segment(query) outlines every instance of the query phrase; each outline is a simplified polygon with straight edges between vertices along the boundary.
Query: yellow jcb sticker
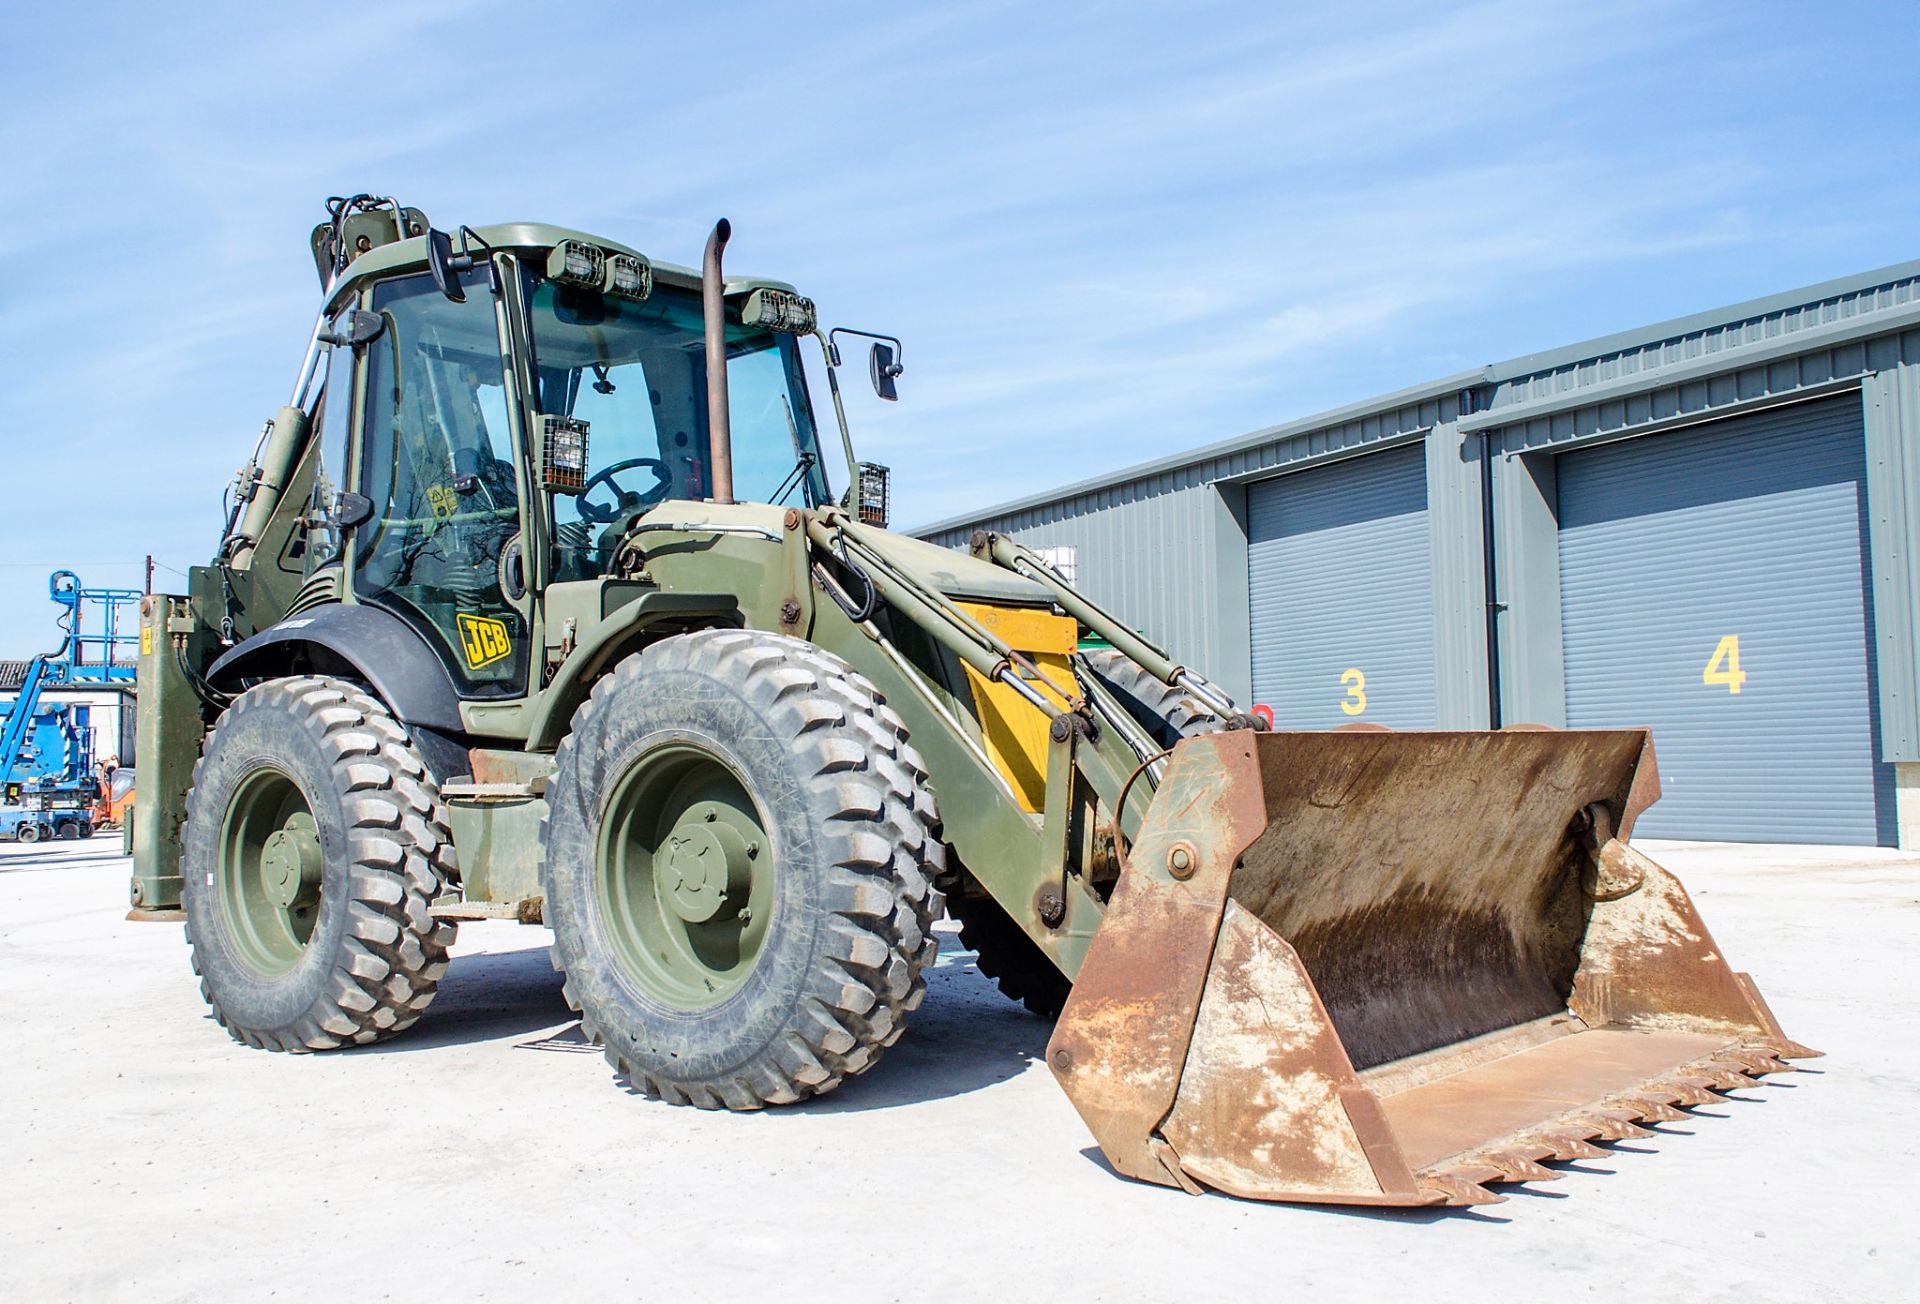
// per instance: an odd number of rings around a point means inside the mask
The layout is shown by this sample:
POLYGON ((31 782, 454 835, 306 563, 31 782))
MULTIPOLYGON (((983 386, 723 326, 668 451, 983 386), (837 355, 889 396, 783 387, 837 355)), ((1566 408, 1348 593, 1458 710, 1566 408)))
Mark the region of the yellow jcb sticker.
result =
POLYGON ((510 656, 512 649, 507 626, 502 620, 459 612, 456 617, 463 656, 469 668, 476 670, 510 656))
POLYGON ((151 656, 153 643, 152 627, 150 623, 143 623, 140 628, 140 656, 151 656))

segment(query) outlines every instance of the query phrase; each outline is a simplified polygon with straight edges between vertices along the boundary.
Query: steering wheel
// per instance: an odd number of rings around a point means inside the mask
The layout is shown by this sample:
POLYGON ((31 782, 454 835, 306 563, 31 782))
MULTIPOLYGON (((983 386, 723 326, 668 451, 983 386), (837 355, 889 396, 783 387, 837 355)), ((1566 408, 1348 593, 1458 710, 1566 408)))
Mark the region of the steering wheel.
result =
POLYGON ((598 524, 612 523, 624 510, 645 505, 663 500, 673 474, 666 460, 654 457, 635 457, 611 464, 591 476, 586 482, 576 500, 577 512, 583 520, 598 524), (634 494, 622 490, 613 477, 617 473, 643 466, 651 467, 658 482, 643 494, 634 494), (616 501, 608 507, 599 507, 587 502, 588 496, 603 482, 614 491, 616 501))

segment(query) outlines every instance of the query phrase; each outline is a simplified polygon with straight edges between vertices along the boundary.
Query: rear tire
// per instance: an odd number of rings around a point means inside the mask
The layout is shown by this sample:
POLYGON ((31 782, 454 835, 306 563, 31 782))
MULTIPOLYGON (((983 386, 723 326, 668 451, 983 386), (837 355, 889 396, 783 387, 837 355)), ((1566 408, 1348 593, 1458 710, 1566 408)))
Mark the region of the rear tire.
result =
POLYGON ((744 1110, 816 1096, 870 1067, 925 997, 921 972, 939 951, 931 926, 943 904, 934 884, 945 864, 925 768, 901 721, 875 688, 843 661, 806 642, 754 631, 711 630, 670 638, 625 659, 595 686, 558 750, 544 837, 546 916, 555 933, 554 961, 585 1032, 638 1090, 671 1103, 744 1110))
POLYGON ((1164 685, 1116 649, 1093 649, 1081 653, 1087 669, 1102 688, 1113 694, 1160 748, 1171 748, 1183 738, 1219 731, 1225 722, 1185 689, 1164 685))
POLYGON ((959 938, 963 947, 976 952, 979 972, 994 981, 1002 993, 1045 1020, 1057 1019, 1071 990, 1071 982, 1000 905, 992 897, 982 894, 949 899, 949 912, 960 924, 959 938))
POLYGON ((41 840, 41 831, 38 825, 28 823, 24 823, 19 826, 17 833, 17 841, 23 844, 35 844, 41 840))
MULTIPOLYGON (((976 952, 978 971, 994 981, 1002 993, 1040 1017, 1051 1020, 1059 1016, 1071 991, 1071 982, 996 901, 981 891, 949 900, 949 912, 960 924, 961 944, 976 952)), ((1092 678, 1113 696, 1157 746, 1169 749, 1183 738, 1219 731, 1224 722, 1189 692, 1160 683, 1116 649, 1094 649, 1080 653, 1092 678)))
POLYGON ((95 825, 90 821, 81 821, 77 828, 78 837, 82 839, 89 839, 93 837, 96 831, 95 825))
POLYGON ((435 784, 402 727, 379 701, 354 684, 317 676, 274 680, 245 692, 222 714, 196 765, 182 832, 182 897, 192 964, 215 1019, 243 1044, 274 1051, 315 1051, 380 1040, 411 1026, 432 1001, 457 929, 428 910, 454 872, 453 848, 435 784))

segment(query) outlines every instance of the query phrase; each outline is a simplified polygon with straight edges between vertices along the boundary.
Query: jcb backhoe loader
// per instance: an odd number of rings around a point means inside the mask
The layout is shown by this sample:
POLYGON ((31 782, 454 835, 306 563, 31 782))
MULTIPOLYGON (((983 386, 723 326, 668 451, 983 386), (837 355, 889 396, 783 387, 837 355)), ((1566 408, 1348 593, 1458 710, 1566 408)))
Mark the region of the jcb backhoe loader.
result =
POLYGON ((897 340, 817 327, 813 302, 782 283, 726 276, 721 222, 696 273, 602 238, 530 223, 436 231, 418 210, 367 195, 333 202, 311 241, 325 296, 292 394, 236 484, 218 552, 178 596, 153 596, 142 609, 134 914, 184 914, 192 962, 216 1019, 245 1044, 296 1053, 372 1042, 407 1029, 431 1004, 459 920, 503 918, 550 925, 567 998, 620 1075, 665 1102, 748 1110, 814 1096, 871 1067, 920 1003, 943 904, 1003 990, 1056 1021, 1048 1062, 1117 1170, 1148 1181, 1267 1199, 1418 1205, 1488 1201, 1488 1184, 1527 1180, 1810 1052, 1785 1037, 1748 979, 1730 970, 1677 882, 1626 842, 1658 784, 1644 731, 1269 733, 1198 673, 1104 611, 1013 538, 980 534, 966 555, 886 532, 887 471, 855 459, 840 397, 841 342, 867 340, 875 389, 890 398, 901 365, 897 340), (845 473, 830 473, 800 360, 809 338, 822 350, 845 473))

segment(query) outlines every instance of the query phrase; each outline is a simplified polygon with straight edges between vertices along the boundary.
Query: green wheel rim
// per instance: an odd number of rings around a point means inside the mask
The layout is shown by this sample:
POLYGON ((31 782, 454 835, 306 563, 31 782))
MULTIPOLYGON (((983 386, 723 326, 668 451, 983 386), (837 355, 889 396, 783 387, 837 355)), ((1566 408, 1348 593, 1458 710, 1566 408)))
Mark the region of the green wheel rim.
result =
POLYGON ((670 1008, 693 1011, 720 1004, 744 985, 762 955, 771 923, 776 857, 759 808, 734 768, 711 752, 691 745, 673 744, 650 750, 628 769, 610 794, 597 845, 597 891, 611 946, 623 973, 644 995, 670 1008))
POLYGON ((319 917, 324 859, 312 811, 294 780, 280 771, 263 768, 247 776, 235 791, 222 825, 215 878, 220 907, 239 958, 249 967, 270 978, 289 973, 303 957, 319 917))

